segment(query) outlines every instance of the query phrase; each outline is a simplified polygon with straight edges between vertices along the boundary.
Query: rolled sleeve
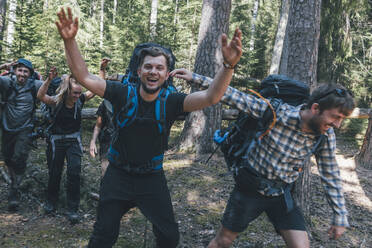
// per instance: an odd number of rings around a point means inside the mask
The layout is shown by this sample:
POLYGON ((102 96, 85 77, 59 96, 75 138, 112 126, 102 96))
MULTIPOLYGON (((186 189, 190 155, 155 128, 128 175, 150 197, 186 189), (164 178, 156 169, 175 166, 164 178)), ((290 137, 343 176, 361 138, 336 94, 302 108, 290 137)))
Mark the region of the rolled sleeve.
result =
MULTIPOLYGON (((229 86, 221 100, 224 103, 234 108, 252 115, 252 116, 257 118, 262 117, 264 113, 268 106, 268 105, 265 101, 250 94, 245 93, 238 90, 234 88, 229 86)), ((200 75, 193 73, 192 78, 193 76, 191 83, 200 87, 204 89, 208 88, 211 83, 212 85, 213 79, 200 75)))

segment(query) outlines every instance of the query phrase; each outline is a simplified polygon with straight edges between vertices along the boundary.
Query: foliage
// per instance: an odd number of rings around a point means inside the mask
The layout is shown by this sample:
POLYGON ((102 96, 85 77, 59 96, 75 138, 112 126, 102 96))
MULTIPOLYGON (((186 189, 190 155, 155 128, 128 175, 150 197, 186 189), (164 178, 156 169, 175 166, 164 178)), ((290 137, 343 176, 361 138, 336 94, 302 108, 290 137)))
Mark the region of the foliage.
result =
POLYGON ((372 39, 371 26, 372 18, 371 14, 372 8, 372 2, 367 0, 326 0, 322 2, 322 11, 321 34, 319 45, 318 80, 321 81, 339 83, 346 86, 354 92, 354 94, 359 101, 359 106, 364 107, 370 107, 372 100, 371 91, 372 93, 372 39))
MULTIPOLYGON (((8 55, 3 49, 0 63, 23 57, 30 59, 38 70, 45 76, 51 66, 57 66, 60 74, 69 72, 64 53, 63 44, 55 27, 56 13, 63 5, 72 7, 74 15, 79 17, 80 30, 77 37, 79 47, 91 73, 97 74, 101 57, 110 57, 112 61, 108 69, 108 74, 117 73, 124 73, 130 58, 133 48, 139 43, 149 41, 149 19, 151 12, 151 0, 139 0, 117 1, 117 6, 115 11, 113 1, 104 0, 103 46, 100 48, 100 26, 101 0, 18 0, 17 5, 17 17, 15 27, 14 42, 8 55)), ((372 40, 371 27, 371 1, 365 0, 323 0, 322 13, 321 34, 319 47, 318 82, 338 82, 353 90, 359 101, 361 106, 367 106, 371 104, 372 78, 371 73, 372 40)), ((267 76, 270 64, 279 14, 281 1, 235 0, 232 4, 232 9, 230 21, 230 36, 236 27, 240 27, 243 33, 243 56, 240 61, 239 67, 234 76, 233 86, 255 87, 253 78, 261 79, 267 76), (253 22, 252 18, 253 6, 256 1, 260 2, 254 32, 252 28, 253 22), (254 50, 249 50, 251 38, 254 40, 254 50)), ((166 0, 159 1, 157 22, 157 35, 154 41, 172 48, 177 58, 176 67, 183 67, 193 70, 197 43, 198 29, 200 22, 202 1, 192 0, 166 0)), ((4 34, 4 40, 0 42, 0 46, 7 46, 4 34)), ((184 83, 177 81, 178 86, 184 83)))

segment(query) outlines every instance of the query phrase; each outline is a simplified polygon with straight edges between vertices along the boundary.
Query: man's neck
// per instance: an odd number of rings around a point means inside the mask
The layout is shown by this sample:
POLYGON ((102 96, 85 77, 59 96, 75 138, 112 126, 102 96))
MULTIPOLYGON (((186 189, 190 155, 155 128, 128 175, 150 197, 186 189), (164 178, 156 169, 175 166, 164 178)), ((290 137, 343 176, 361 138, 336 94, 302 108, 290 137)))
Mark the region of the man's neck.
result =
POLYGON ((309 128, 308 124, 307 124, 311 117, 311 115, 310 110, 306 109, 302 110, 300 112, 301 122, 300 120, 301 131, 305 133, 314 134, 314 132, 313 130, 309 128))
POLYGON ((142 99, 147 102, 151 102, 155 100, 158 96, 159 94, 161 89, 160 89, 156 92, 152 94, 147 93, 143 88, 141 84, 140 88, 140 92, 139 92, 142 99))

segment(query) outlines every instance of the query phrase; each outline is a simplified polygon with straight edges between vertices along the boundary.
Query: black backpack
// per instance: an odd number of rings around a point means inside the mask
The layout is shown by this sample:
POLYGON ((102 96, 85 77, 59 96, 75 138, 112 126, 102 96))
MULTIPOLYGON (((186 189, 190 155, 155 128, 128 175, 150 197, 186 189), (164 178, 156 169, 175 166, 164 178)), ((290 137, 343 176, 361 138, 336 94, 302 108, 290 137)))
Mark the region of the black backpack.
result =
MULTIPOLYGON (((272 129, 275 124, 276 118, 276 111, 281 104, 285 103, 296 106, 307 102, 310 92, 309 88, 305 83, 287 77, 283 75, 270 75, 261 82, 259 93, 251 90, 251 92, 264 99, 269 103, 269 106, 262 117, 257 119, 246 113, 240 112, 236 121, 231 124, 228 128, 222 131, 218 130, 215 132, 214 139, 219 146, 223 154, 229 170, 234 172, 236 176, 242 158, 245 154, 249 153, 255 143, 257 143, 272 129)), ((316 152, 324 137, 322 134, 312 151, 316 152)))

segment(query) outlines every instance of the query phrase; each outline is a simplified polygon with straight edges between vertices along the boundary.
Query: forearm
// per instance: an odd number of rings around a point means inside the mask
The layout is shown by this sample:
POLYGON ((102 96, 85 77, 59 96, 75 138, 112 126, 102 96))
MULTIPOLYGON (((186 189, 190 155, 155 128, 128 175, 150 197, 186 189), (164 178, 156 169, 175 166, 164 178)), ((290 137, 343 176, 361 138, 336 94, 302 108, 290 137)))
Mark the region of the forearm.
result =
POLYGON ((100 132, 101 128, 102 127, 97 126, 97 123, 94 128, 94 129, 91 141, 89 142, 94 143, 96 143, 96 141, 100 132))
POLYGON ((42 101, 43 98, 45 97, 49 87, 51 81, 48 76, 47 81, 44 81, 44 82, 40 87, 37 93, 37 98, 42 101))
POLYGON ((94 75, 89 73, 86 65, 79 51, 77 43, 75 39, 70 39, 68 40, 64 40, 65 49, 66 57, 69 67, 72 73, 79 83, 89 90, 98 95, 102 97, 105 91, 106 83, 104 80, 94 75))
POLYGON ((105 80, 106 76, 106 72, 104 68, 101 67, 99 71, 99 77, 104 80, 105 80))
POLYGON ((215 104, 219 102, 223 96, 227 88, 231 81, 234 70, 232 69, 226 69, 225 67, 221 67, 214 78, 212 83, 207 90, 207 97, 212 104, 215 104))

